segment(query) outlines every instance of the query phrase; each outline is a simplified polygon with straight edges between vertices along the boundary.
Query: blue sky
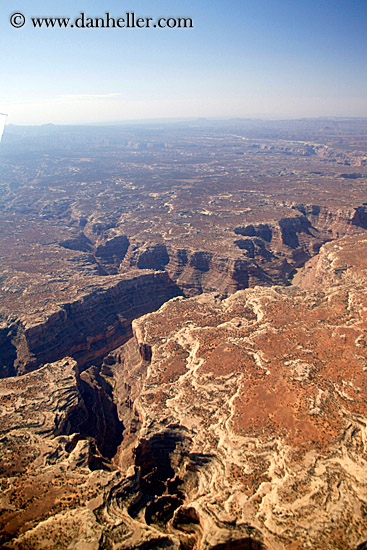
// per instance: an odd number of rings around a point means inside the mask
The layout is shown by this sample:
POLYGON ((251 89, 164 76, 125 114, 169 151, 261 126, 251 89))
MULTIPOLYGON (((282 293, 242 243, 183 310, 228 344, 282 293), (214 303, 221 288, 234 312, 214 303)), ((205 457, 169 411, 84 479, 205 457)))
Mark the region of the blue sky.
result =
POLYGON ((8 122, 17 124, 74 123, 170 117, 249 117, 282 118, 330 116, 367 116, 367 0, 198 0, 194 1, 160 0, 72 0, 3 0, 1 4, 0 31, 1 51, 0 112, 9 112, 8 122), (82 10, 89 17, 103 16, 106 11, 117 18, 129 11, 143 17, 192 17, 194 29, 33 29, 29 17, 40 16, 77 17, 82 10), (15 12, 22 12, 26 18, 26 25, 20 29, 11 28, 8 17, 15 12))

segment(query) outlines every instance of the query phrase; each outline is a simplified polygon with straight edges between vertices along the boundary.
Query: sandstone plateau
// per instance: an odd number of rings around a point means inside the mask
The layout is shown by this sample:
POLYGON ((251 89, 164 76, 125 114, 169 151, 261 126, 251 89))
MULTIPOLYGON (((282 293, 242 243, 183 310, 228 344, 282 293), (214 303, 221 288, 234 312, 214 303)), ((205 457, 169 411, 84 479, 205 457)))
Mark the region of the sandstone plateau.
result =
POLYGON ((329 121, 258 124, 234 122, 226 126, 81 129, 10 129, 1 159, 0 244, 0 546, 8 549, 171 550, 365 550, 367 546, 367 161, 366 121, 329 121))
POLYGON ((74 359, 64 359, 19 377, 4 379, 1 383, 2 508, 3 548, 36 548, 41 547, 58 548, 266 548, 270 549, 333 548, 361 548, 366 539, 367 469, 366 437, 367 357, 366 351, 367 307, 367 237, 354 236, 324 245, 316 261, 299 276, 298 286, 246 289, 223 299, 212 293, 188 299, 173 298, 156 311, 133 321, 133 338, 106 356, 100 375, 93 366, 80 374, 74 359))

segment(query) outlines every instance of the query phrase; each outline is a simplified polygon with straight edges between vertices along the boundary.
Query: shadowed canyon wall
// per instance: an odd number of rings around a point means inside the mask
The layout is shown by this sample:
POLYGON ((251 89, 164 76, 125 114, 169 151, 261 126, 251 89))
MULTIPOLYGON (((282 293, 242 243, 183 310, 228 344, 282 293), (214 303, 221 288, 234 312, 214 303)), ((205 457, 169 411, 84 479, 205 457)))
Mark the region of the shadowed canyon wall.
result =
POLYGON ((54 361, 67 355, 75 358, 81 367, 91 361, 98 361, 112 349, 118 347, 131 336, 131 321, 136 317, 156 309, 169 299, 178 295, 180 291, 164 272, 146 272, 132 276, 113 276, 111 280, 104 281, 101 286, 73 302, 61 304, 44 319, 27 324, 19 320, 9 326, 3 328, 0 334, 0 344, 1 364, 0 375, 5 376, 24 373, 50 361, 54 361))

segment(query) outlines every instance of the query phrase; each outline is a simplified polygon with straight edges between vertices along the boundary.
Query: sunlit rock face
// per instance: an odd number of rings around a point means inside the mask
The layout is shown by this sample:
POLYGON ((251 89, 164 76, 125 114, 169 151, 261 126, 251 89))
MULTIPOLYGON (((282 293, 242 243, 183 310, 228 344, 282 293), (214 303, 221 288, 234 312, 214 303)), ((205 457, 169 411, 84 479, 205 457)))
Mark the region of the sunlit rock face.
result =
MULTIPOLYGON (((131 237, 129 246, 124 252, 122 262, 116 255, 115 268, 116 272, 128 272, 131 268, 165 270, 186 296, 192 296, 207 292, 220 292, 224 297, 238 290, 256 286, 288 285, 294 271, 302 266, 317 253, 323 244, 344 235, 359 233, 363 233, 366 227, 366 206, 354 208, 331 208, 314 205, 290 203, 287 207, 277 204, 272 207, 262 208, 258 214, 262 221, 258 223, 254 214, 243 212, 241 225, 233 225, 232 220, 226 228, 215 227, 219 220, 213 215, 213 224, 212 231, 216 233, 215 239, 210 234, 203 234, 199 225, 189 241, 186 235, 175 235, 168 238, 160 237, 161 242, 155 242, 156 235, 145 235, 144 241, 131 237)), ((170 227, 169 217, 166 222, 170 227)))
POLYGON ((125 415, 127 444, 122 443, 118 459, 123 466, 133 459, 137 473, 135 490, 139 496, 135 507, 128 509, 134 519, 139 518, 192 548, 358 548, 366 531, 367 466, 366 441, 367 412, 366 353, 366 239, 348 237, 338 242, 326 245, 312 267, 304 271, 304 280, 312 281, 313 292, 300 287, 242 290, 223 300, 211 294, 187 300, 178 298, 164 305, 158 312, 147 315, 133 322, 134 337, 122 350, 120 360, 123 365, 115 367, 117 379, 129 385, 133 401, 130 407, 130 419, 125 415), (317 280, 326 280, 328 286, 317 284, 317 280))
POLYGON ((0 543, 2 548, 67 548, 69 544, 81 545, 86 543, 88 548, 94 548, 102 531, 95 518, 86 505, 88 501, 99 496, 102 487, 106 486, 113 476, 109 462, 102 455, 97 446, 108 452, 112 450, 106 436, 111 435, 117 442, 121 432, 120 424, 115 413, 112 400, 102 381, 90 373, 83 373, 80 379, 76 362, 69 357, 22 376, 0 380, 1 406, 0 451, 0 476, 2 492, 0 503, 0 543), (99 434, 95 429, 96 413, 99 419, 99 434))
POLYGON ((29 130, 12 128, 14 143, 2 151, 0 165, 0 547, 9 549, 142 550, 367 550, 366 500, 366 248, 367 211, 365 178, 367 174, 365 121, 327 121, 273 123, 266 129, 233 121, 227 128, 185 126, 158 128, 53 129, 29 130))
POLYGON ((312 548, 323 550, 361 550, 366 542, 367 462, 366 436, 367 418, 366 346, 367 312, 367 239, 355 235, 324 245, 318 258, 296 276, 297 286, 245 289, 223 299, 217 294, 207 294, 187 299, 175 297, 158 310, 133 321, 133 338, 106 356, 100 369, 91 367, 80 373, 75 360, 63 359, 26 374, 1 380, 1 543, 3 548, 80 548, 225 550, 230 549, 288 550, 312 548))

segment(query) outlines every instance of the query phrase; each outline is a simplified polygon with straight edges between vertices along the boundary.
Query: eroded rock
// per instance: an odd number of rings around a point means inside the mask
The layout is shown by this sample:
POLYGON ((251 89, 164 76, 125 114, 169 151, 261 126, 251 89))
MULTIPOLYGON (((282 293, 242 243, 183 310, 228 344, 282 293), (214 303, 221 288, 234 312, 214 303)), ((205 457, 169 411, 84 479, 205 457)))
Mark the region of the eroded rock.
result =
POLYGON ((366 325, 366 265, 355 260, 366 257, 367 240, 348 236, 342 242, 326 244, 320 257, 332 258, 335 266, 349 258, 349 266, 342 279, 327 277, 329 287, 312 292, 296 288, 248 289, 221 300, 212 295, 170 301, 157 311, 133 322, 135 340, 126 347, 126 380, 128 376, 131 346, 152 348, 151 362, 136 384, 134 374, 129 380, 134 397, 134 438, 137 455, 122 444, 119 459, 123 465, 129 455, 137 467, 139 483, 134 487, 139 496, 140 517, 193 548, 290 548, 356 549, 366 529, 367 456, 365 444, 367 387, 366 383, 367 353, 364 344, 366 325), (176 431, 181 429, 188 447, 181 459, 174 461, 180 446, 174 439, 176 431))

